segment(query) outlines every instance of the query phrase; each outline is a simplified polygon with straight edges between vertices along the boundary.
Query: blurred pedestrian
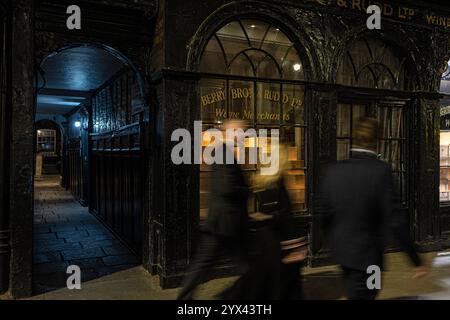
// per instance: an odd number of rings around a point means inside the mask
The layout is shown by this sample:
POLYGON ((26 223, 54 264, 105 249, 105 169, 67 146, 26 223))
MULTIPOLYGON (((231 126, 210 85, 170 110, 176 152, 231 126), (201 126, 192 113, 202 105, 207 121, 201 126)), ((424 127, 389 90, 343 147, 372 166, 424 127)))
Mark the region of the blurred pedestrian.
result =
MULTIPOLYGON (((187 274, 178 299, 183 300, 192 300, 196 287, 208 279, 209 273, 222 257, 231 258, 240 273, 244 273, 247 267, 247 249, 246 245, 248 232, 248 213, 247 209, 248 191, 248 186, 239 164, 235 161, 231 164, 226 164, 226 160, 221 164, 213 164, 209 206, 209 211, 203 236, 191 267, 187 274)), ((235 130, 244 129, 245 122, 231 119, 224 124, 224 130, 235 130)), ((228 147, 225 137, 220 143, 223 150, 224 161, 228 147)), ((234 154, 234 150, 227 151, 234 154)))
POLYGON ((230 289, 232 299, 269 299, 273 300, 300 299, 301 295, 301 262, 306 259, 307 245, 305 238, 300 237, 300 231, 295 225, 291 210, 291 203, 287 189, 285 176, 288 168, 287 148, 280 146, 278 171, 273 175, 265 175, 257 174, 252 181, 252 186, 257 202, 258 211, 249 215, 255 222, 254 249, 250 261, 250 267, 247 273, 236 282, 234 288, 230 289))
POLYGON ((317 205, 317 213, 322 216, 325 229, 329 237, 333 257, 337 263, 341 265, 346 292, 349 299, 368 300, 375 299, 379 289, 368 289, 367 280, 371 274, 367 274, 367 269, 371 264, 383 269, 383 253, 388 240, 388 236, 394 236, 409 256, 416 268, 416 277, 426 274, 426 268, 422 266, 422 262, 415 250, 413 242, 410 237, 406 214, 402 210, 398 192, 394 186, 393 178, 390 165, 378 159, 377 152, 377 144, 378 124, 376 120, 371 118, 361 118, 354 131, 353 142, 353 147, 350 151, 350 158, 330 165, 325 169, 324 174, 320 182, 321 190, 317 205))

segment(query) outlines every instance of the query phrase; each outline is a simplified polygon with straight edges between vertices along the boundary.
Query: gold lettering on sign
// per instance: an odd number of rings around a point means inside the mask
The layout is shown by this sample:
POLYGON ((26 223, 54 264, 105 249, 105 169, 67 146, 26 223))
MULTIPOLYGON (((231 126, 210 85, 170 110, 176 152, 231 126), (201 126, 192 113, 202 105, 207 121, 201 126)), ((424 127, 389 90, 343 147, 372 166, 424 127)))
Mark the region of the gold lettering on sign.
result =
MULTIPOLYGON (((263 99, 268 101, 279 102, 280 100, 285 104, 291 104, 291 106, 301 106, 302 100, 298 99, 300 98, 291 97, 286 93, 281 96, 279 91, 273 90, 265 90, 257 95, 258 99, 263 99)), ((226 99, 225 91, 221 90, 207 94, 200 97, 201 102, 201 106, 203 107, 227 100, 226 99)), ((247 88, 230 88, 230 97, 232 100, 241 99, 247 99, 252 98, 252 90, 247 88)))
POLYGON ((378 6, 381 10, 382 15, 388 17, 392 17, 404 20, 411 20, 416 13, 415 9, 407 7, 395 5, 385 2, 381 1, 363 0, 335 0, 335 5, 341 8, 344 8, 349 10, 358 11, 362 13, 366 13, 367 9, 370 5, 374 5, 378 6))
POLYGON ((215 109, 216 113, 216 118, 226 118, 227 116, 226 110, 222 108, 217 108, 215 109))
POLYGON ((218 91, 205 95, 201 96, 201 100, 202 106, 204 106, 225 100, 225 92, 221 90, 222 91, 218 91))
POLYGON ((337 4, 339 7, 343 7, 347 8, 347 1, 343 0, 337 0, 337 4))
POLYGON ((450 17, 446 17, 433 15, 426 15, 426 19, 427 23, 433 25, 446 27, 450 27, 450 17))
POLYGON ((394 11, 393 7, 389 4, 385 4, 384 7, 383 14, 386 16, 392 16, 394 12, 394 11))

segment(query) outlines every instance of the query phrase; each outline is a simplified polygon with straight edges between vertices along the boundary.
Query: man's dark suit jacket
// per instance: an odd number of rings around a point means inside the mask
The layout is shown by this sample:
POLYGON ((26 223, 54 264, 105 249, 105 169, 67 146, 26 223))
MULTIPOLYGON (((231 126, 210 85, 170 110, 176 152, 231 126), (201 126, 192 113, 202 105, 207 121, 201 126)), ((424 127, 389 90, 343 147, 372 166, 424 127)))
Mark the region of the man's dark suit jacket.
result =
POLYGON ((322 216, 326 231, 329 237, 332 253, 336 262, 345 267, 357 270, 365 271, 369 265, 377 265, 382 268, 384 248, 390 236, 394 236, 416 266, 421 263, 409 234, 409 229, 406 216, 401 209, 400 200, 394 186, 390 165, 378 159, 375 154, 367 152, 356 152, 352 151, 350 159, 327 166, 323 178, 320 182, 321 188, 317 204, 318 216, 322 216))
POLYGON ((249 191, 243 174, 238 164, 214 164, 211 184, 209 204, 209 211, 205 231, 220 236, 240 238, 245 237, 247 230, 248 218, 247 203, 249 191))

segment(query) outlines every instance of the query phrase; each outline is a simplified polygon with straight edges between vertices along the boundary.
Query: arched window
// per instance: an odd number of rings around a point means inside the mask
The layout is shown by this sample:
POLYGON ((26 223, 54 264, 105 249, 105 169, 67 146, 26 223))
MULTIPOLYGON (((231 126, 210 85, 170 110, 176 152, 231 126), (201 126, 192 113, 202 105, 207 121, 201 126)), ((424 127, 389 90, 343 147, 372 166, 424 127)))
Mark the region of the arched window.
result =
MULTIPOLYGON (((304 97, 305 93, 304 85, 300 82, 296 85, 295 81, 304 80, 304 68, 294 44, 279 27, 263 21, 251 19, 235 19, 219 29, 212 35, 203 51, 198 70, 203 76, 199 83, 201 116, 204 131, 210 128, 221 128, 224 120, 231 119, 241 119, 246 121, 249 127, 256 129, 278 129, 281 141, 288 146, 290 165, 290 176, 287 180, 293 201, 293 207, 299 211, 306 211, 305 195, 306 159, 306 126, 304 97)), ((208 209, 208 195, 211 177, 210 166, 202 164, 200 168, 200 218, 206 218, 208 209)), ((262 164, 245 164, 245 173, 250 182, 253 175, 258 173, 262 164)), ((260 144, 250 139, 246 143, 246 148, 260 144)), ((249 205, 249 212, 255 210, 255 201, 251 199, 249 205)), ((204 148, 210 141, 204 141, 204 148)))
POLYGON ((361 38, 352 44, 349 50, 347 50, 341 61, 337 74, 337 83, 350 86, 366 87, 371 88, 405 90, 405 57, 398 55, 394 49, 388 44, 377 39, 361 38))
POLYGON ((236 20, 227 24, 217 31, 209 41, 205 49, 201 60, 200 71, 213 73, 259 77, 264 78, 274 78, 296 80, 302 80, 304 77, 302 64, 294 45, 280 29, 270 24, 261 21, 249 20, 236 20))

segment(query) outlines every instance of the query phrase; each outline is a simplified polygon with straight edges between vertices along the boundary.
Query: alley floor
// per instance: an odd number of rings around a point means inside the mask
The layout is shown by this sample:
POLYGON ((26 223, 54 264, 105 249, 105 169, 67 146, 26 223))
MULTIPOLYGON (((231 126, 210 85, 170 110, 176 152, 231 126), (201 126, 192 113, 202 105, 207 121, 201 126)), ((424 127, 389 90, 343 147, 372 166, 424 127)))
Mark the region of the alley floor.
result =
MULTIPOLYGON (((141 266, 132 268, 82 283, 81 290, 69 290, 65 288, 38 295, 31 298, 37 300, 170 300, 176 298, 179 289, 168 289, 164 290, 159 287, 159 281, 156 276, 152 276, 141 266)), ((432 265, 429 276, 418 279, 412 279, 413 270, 402 253, 391 253, 386 255, 387 261, 387 271, 383 274, 381 295, 377 298, 385 299, 425 300, 429 299, 450 300, 450 256, 437 256, 437 253, 428 253, 422 256, 432 265)), ((334 266, 315 268, 307 268, 303 269, 304 281, 304 298, 308 300, 315 299, 327 300, 336 299, 344 299, 344 292, 342 286, 339 269, 334 266)), ((196 299, 209 300, 232 283, 237 277, 228 277, 207 282, 198 288, 196 299)))
MULTIPOLYGON (((35 295, 31 299, 46 300, 87 299, 91 300, 168 299, 175 299, 179 289, 160 289, 158 278, 149 274, 142 266, 138 266, 136 259, 102 224, 74 199, 70 193, 59 187, 59 177, 53 176, 36 180, 35 199, 35 225, 34 284, 35 295), (66 288, 66 268, 72 264, 80 265, 82 276, 81 290, 70 290, 66 288)), ((440 253, 432 252, 423 255, 425 261, 431 266, 429 276, 419 279, 412 279, 413 270, 403 253, 391 253, 386 255, 386 271, 383 276, 382 289, 379 299, 450 299, 450 251, 440 253)), ((343 299, 344 295, 339 270, 335 265, 317 268, 304 268, 304 299, 343 299)), ((236 277, 228 277, 207 282, 200 287, 196 299, 210 299, 233 282, 236 277)))
POLYGON ((119 242, 109 230, 104 227, 101 223, 74 199, 70 192, 65 190, 59 186, 59 176, 43 176, 35 180, 34 244, 33 271, 33 289, 35 293, 42 293, 65 287, 68 274, 66 273, 68 265, 76 265, 80 267, 83 282, 95 279, 113 273, 137 266, 137 260, 124 245, 119 242))

